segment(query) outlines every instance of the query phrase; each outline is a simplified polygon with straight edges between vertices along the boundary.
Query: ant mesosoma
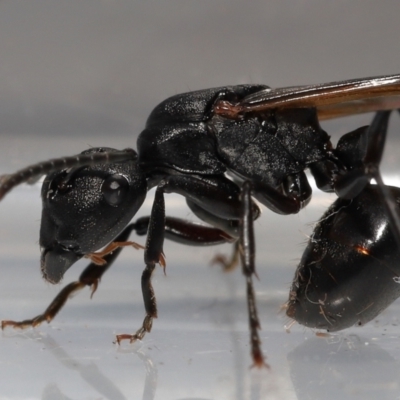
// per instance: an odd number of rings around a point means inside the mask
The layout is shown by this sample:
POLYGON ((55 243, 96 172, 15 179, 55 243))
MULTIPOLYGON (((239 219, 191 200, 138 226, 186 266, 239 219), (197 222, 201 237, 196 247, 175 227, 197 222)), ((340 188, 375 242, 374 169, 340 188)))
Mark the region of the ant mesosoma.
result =
POLYGON ((43 204, 40 234, 41 268, 44 278, 51 283, 59 282, 68 268, 83 256, 93 260, 76 281, 66 286, 53 301, 44 313, 32 319, 19 322, 4 320, 1 325, 22 328, 51 321, 67 300, 69 295, 87 285, 95 292, 100 278, 115 260, 123 246, 136 244, 127 240, 132 231, 147 236, 144 254, 145 266, 141 283, 146 314, 142 325, 136 333, 117 336, 117 341, 142 339, 151 329, 157 310, 151 277, 157 263, 164 267, 163 242, 167 238, 189 245, 210 245, 233 241, 246 279, 251 351, 254 366, 266 366, 258 332, 260 326, 252 280, 255 273, 255 252, 253 223, 261 213, 254 199, 279 214, 298 213, 310 201, 311 189, 304 172, 308 168, 320 189, 326 192, 336 192, 339 198, 329 209, 317 225, 295 275, 287 307, 288 316, 307 326, 333 331, 369 321, 399 296, 400 219, 398 209, 400 189, 384 186, 379 170, 390 110, 400 108, 400 74, 317 85, 272 89, 263 85, 239 85, 203 90, 176 95, 160 103, 150 114, 145 129, 137 139, 137 152, 131 149, 92 148, 76 156, 42 162, 0 178, 0 199, 16 185, 46 174, 41 193, 43 204), (327 133, 320 128, 319 120, 378 110, 372 124, 345 134, 334 149, 327 133), (190 210, 209 226, 165 216, 164 193, 177 193, 185 197, 190 210), (156 190, 151 215, 129 224, 144 201, 147 191, 154 186, 156 190), (373 178, 377 185, 369 184, 373 178))

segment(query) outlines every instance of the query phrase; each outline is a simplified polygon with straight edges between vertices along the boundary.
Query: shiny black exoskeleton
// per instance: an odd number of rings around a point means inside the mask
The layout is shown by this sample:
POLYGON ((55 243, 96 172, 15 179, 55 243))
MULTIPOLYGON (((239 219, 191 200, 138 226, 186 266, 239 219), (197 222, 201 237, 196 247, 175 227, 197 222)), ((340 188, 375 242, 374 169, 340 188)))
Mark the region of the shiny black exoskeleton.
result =
MULTIPOLYGON (((322 217, 312 235, 295 274, 288 305, 287 314, 303 325, 333 332, 355 325, 363 325, 370 321, 400 296, 400 249, 393 234, 381 196, 376 185, 369 185, 357 196, 351 200, 337 199, 322 217)), ((400 188, 391 187, 390 190, 399 213, 400 188)))
POLYGON ((246 278, 252 354, 255 366, 265 365, 258 334, 259 324, 252 278, 255 273, 253 222, 261 213, 253 198, 279 214, 295 214, 310 201, 311 189, 304 171, 309 168, 320 190, 337 193, 340 198, 324 216, 312 237, 295 277, 288 304, 287 315, 308 326, 337 330, 359 321, 364 324, 400 295, 394 263, 400 249, 400 221, 396 199, 400 194, 400 189, 386 187, 380 177, 379 168, 390 111, 378 111, 371 126, 360 128, 343 136, 335 149, 319 124, 320 116, 348 114, 348 102, 371 97, 378 108, 394 108, 383 104, 382 99, 400 94, 400 75, 315 86, 273 90, 261 85, 243 85, 204 90, 173 96, 154 108, 137 142, 137 153, 130 149, 119 151, 108 148, 94 148, 76 156, 44 162, 0 178, 0 198, 17 184, 47 173, 42 189, 43 208, 40 241, 42 249, 41 267, 45 280, 59 282, 68 268, 83 256, 93 259, 79 279, 66 287, 44 313, 33 319, 20 322, 3 321, 1 326, 27 327, 51 320, 73 292, 87 285, 96 289, 99 279, 116 258, 122 247, 133 243, 126 241, 131 231, 147 235, 142 288, 146 314, 142 327, 133 335, 119 335, 116 339, 140 339, 150 330, 157 311, 151 276, 156 264, 164 266, 163 243, 164 237, 190 245, 211 245, 228 241, 237 242, 236 251, 240 255, 243 272, 246 278), (164 193, 181 193, 193 213, 212 226, 205 226, 165 216, 164 193), (147 190, 157 187, 151 215, 128 224, 144 201, 147 190), (379 281, 367 300, 360 285, 370 284, 374 278, 379 281), (346 95, 344 104, 336 94, 340 89, 347 94, 348 86, 356 91, 346 95), (372 178, 379 184, 373 187, 369 183, 372 178), (102 253, 94 253, 111 242, 102 253), (384 92, 375 94, 377 86, 384 92), (291 103, 296 95, 298 103, 291 103))

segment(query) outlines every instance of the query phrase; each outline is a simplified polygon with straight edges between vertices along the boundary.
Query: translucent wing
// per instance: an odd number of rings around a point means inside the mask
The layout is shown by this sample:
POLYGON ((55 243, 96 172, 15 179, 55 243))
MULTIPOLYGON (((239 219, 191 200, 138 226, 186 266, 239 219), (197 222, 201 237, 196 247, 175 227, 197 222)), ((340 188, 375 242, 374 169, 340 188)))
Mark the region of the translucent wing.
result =
POLYGON ((286 108, 316 107, 320 119, 329 119, 366 112, 393 109, 400 109, 400 74, 377 77, 349 80, 324 84, 305 86, 297 86, 274 89, 266 89, 245 97, 240 103, 234 104, 224 101, 219 102, 215 108, 215 113, 232 118, 241 114, 251 112, 261 112, 269 109, 286 108))

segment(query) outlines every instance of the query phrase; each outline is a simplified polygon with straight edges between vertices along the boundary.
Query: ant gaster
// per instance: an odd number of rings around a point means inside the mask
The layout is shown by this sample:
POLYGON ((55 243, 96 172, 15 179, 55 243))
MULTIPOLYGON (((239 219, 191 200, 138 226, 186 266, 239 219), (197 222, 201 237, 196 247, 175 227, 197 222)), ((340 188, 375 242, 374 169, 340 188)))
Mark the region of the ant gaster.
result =
POLYGON ((320 190, 336 193, 339 197, 319 222, 296 272, 287 307, 288 316, 307 326, 333 331, 369 321, 400 295, 398 259, 400 255, 400 220, 398 206, 400 189, 384 186, 379 170, 390 110, 400 108, 400 74, 319 85, 272 89, 263 85, 244 85, 215 88, 176 95, 160 103, 150 114, 145 129, 137 139, 137 152, 131 149, 93 148, 73 157, 61 158, 40 163, 0 178, 0 199, 17 184, 47 174, 42 189, 43 208, 40 235, 42 273, 47 282, 58 283, 71 265, 84 256, 93 260, 78 279, 64 288, 44 313, 32 319, 19 322, 4 320, 1 325, 22 328, 51 321, 73 292, 89 285, 95 292, 100 278, 113 262, 123 246, 136 244, 127 240, 132 231, 147 236, 144 255, 145 266, 141 283, 146 314, 142 325, 136 333, 117 336, 117 341, 142 339, 151 329, 157 310, 151 276, 157 263, 164 267, 163 244, 165 237, 188 245, 209 245, 233 241, 246 281, 252 358, 255 366, 266 366, 258 331, 260 327, 252 279, 255 274, 255 245, 253 223, 260 215, 260 210, 254 199, 275 212, 282 214, 298 213, 310 201, 311 189, 304 171, 309 168, 320 190), (320 128, 319 120, 378 110, 371 125, 345 134, 334 149, 327 133, 320 128), (177 193, 185 197, 191 211, 210 226, 165 216, 164 193, 177 193), (151 215, 129 224, 144 201, 147 191, 156 186, 151 215), (369 184, 372 178, 378 185, 369 184))

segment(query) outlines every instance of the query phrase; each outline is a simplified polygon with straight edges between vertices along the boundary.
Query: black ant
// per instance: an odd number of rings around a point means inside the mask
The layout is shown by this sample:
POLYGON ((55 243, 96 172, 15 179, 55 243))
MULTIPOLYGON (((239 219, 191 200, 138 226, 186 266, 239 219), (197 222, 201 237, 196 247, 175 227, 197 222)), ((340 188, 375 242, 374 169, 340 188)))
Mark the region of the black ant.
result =
POLYGON ((136 244, 127 241, 130 233, 147 234, 144 256, 145 264, 141 282, 146 314, 142 326, 135 334, 117 335, 117 341, 142 339, 151 329, 157 310, 151 277, 157 263, 164 267, 163 242, 167 238, 190 245, 209 245, 233 241, 246 279, 250 332, 251 355, 255 366, 266 366, 258 333, 260 326, 252 280, 255 273, 255 252, 253 222, 260 216, 260 210, 254 199, 279 214, 295 214, 310 202, 311 189, 304 172, 308 168, 320 189, 326 192, 336 192, 339 198, 320 220, 297 270, 287 306, 288 316, 307 326, 335 331, 357 323, 362 324, 372 319, 400 295, 398 259, 400 255, 400 219, 398 209, 400 189, 384 186, 379 170, 390 111, 400 107, 400 75, 343 81, 329 84, 272 89, 263 85, 243 85, 216 88, 176 95, 160 103, 151 113, 137 143, 137 152, 131 149, 93 148, 73 157, 60 158, 37 164, 0 178, 0 199, 16 185, 46 174, 42 189, 43 212, 40 232, 41 268, 45 280, 58 283, 68 268, 83 256, 93 260, 77 281, 66 286, 42 315, 20 322, 2 320, 2 327, 24 328, 51 321, 73 292, 89 285, 95 292, 100 278, 118 255, 123 246, 136 244), (327 133, 321 129, 318 121, 368 111, 378 111, 371 124, 344 135, 334 149, 327 133), (210 225, 206 226, 165 216, 164 193, 181 193, 194 214, 210 225), (147 191, 154 187, 156 191, 151 215, 129 224, 144 201, 147 191), (105 246, 102 252, 94 253, 105 246))

